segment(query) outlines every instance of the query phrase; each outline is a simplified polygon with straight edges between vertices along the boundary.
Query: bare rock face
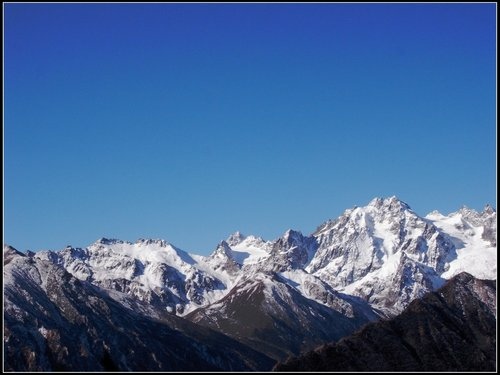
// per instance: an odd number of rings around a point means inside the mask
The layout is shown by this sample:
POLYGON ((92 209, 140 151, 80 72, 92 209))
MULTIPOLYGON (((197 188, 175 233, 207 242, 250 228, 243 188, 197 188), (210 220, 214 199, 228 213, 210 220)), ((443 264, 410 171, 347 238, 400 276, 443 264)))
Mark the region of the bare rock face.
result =
POLYGON ((310 237, 304 236, 299 232, 291 230, 288 230, 285 234, 274 242, 271 252, 271 257, 269 261, 273 264, 273 270, 279 272, 295 269, 302 269, 307 265, 316 251, 318 245, 314 238, 310 237))
POLYGON ((494 281, 476 279, 467 273, 460 273, 437 291, 427 294, 421 299, 413 301, 403 313, 392 320, 369 324, 354 335, 343 338, 335 344, 328 344, 306 354, 279 364, 275 367, 276 371, 465 371, 496 371, 496 286, 494 281))
POLYGON ((495 209, 490 206, 491 205, 486 205, 483 211, 479 214, 480 218, 480 224, 483 228, 482 239, 489 242, 494 248, 497 244, 497 240, 496 236, 497 230, 497 218, 495 209))

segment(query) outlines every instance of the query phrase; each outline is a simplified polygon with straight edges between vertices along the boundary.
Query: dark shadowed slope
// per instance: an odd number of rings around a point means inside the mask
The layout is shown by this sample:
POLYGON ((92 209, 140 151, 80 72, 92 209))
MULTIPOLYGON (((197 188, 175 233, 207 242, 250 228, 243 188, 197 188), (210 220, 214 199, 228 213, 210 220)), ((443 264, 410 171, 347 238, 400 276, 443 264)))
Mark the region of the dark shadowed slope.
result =
POLYGON ((277 360, 283 359, 290 355, 297 355, 325 342, 336 340, 353 332, 366 323, 379 318, 364 301, 358 301, 325 289, 320 293, 320 287, 316 286, 315 292, 318 299, 323 296, 328 305, 306 298, 275 273, 260 271, 236 285, 226 297, 216 303, 205 308, 201 308, 187 315, 186 318, 201 325, 217 330, 277 360))
POLYGON ((301 356, 277 365, 274 370, 281 371, 496 371, 496 281, 480 280, 462 272, 437 291, 425 295, 422 299, 413 301, 403 313, 391 320, 370 324, 357 333, 341 340, 335 344, 329 344, 301 356))

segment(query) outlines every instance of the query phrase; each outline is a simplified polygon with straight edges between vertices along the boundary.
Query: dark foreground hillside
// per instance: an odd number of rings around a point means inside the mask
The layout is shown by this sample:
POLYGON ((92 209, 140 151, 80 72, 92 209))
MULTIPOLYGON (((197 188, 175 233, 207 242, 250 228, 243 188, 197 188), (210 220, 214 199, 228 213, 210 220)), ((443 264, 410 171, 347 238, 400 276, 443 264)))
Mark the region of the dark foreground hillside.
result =
POLYGON ((496 371, 496 281, 479 280, 464 272, 455 277, 439 290, 428 294, 422 299, 413 301, 402 314, 390 320, 370 324, 355 334, 342 339, 337 344, 328 344, 299 357, 293 358, 275 366, 275 371, 496 371))

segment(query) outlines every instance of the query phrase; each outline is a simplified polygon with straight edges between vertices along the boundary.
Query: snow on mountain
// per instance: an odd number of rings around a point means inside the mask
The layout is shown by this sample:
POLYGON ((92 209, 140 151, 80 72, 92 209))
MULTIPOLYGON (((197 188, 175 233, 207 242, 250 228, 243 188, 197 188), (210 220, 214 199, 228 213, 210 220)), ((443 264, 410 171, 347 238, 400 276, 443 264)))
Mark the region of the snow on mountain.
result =
POLYGON ((314 238, 304 236, 299 231, 287 230, 283 236, 276 240, 271 251, 272 255, 272 269, 275 271, 282 271, 294 269, 302 269, 311 261, 317 249, 318 245, 314 238))
MULTIPOLYGON (((197 308, 216 303, 225 297, 231 289, 261 272, 277 274, 304 297, 327 306, 337 299, 337 292, 365 300, 375 308, 392 315, 400 311, 414 299, 441 286, 444 280, 462 271, 466 271, 477 277, 496 278, 496 211, 488 205, 482 213, 465 208, 447 216, 434 212, 422 219, 404 202, 395 197, 373 199, 367 206, 348 209, 339 218, 325 222, 310 237, 290 229, 275 241, 266 241, 259 237, 236 232, 220 243, 209 257, 189 254, 163 240, 139 240, 134 243, 102 238, 85 249, 69 247, 58 252, 48 251, 37 253, 36 257, 61 265, 76 277, 108 290, 126 294, 176 314, 184 315, 197 308)), ((343 309, 338 301, 336 308, 343 309)))
POLYGON ((240 265, 254 264, 263 261, 269 257, 273 244, 272 242, 266 241, 259 237, 251 236, 243 236, 240 232, 236 232, 225 241, 231 246, 233 259, 240 265))
POLYGON ((246 239, 246 236, 241 233, 242 232, 236 231, 227 238, 226 241, 227 242, 229 246, 235 246, 237 245, 246 239))
MULTIPOLYGON (((224 293, 231 288, 232 288, 239 277, 242 265, 235 261, 233 251, 230 247, 227 242, 223 240, 217 246, 210 256, 207 257, 198 255, 191 255, 196 261, 196 267, 204 272, 221 281, 224 286, 224 293)), ((192 309, 188 309, 189 312, 192 309)))
POLYGON ((442 231, 448 235, 455 246, 456 250, 456 258, 450 261, 448 270, 441 275, 444 279, 449 279, 458 274, 465 271, 480 279, 496 279, 497 268, 496 267, 496 212, 491 206, 487 205, 484 210, 480 213, 470 208, 464 207, 457 211, 445 216, 436 211, 434 211, 425 217, 442 231))
POLYGON ((132 243, 118 240, 109 240, 104 238, 97 241, 85 249, 68 247, 60 252, 47 251, 36 253, 37 258, 50 260, 57 264, 61 265, 76 277, 106 289, 114 290, 133 295, 141 301, 146 301, 162 308, 182 314, 203 304, 209 303, 222 297, 226 287, 223 282, 197 267, 197 261, 189 254, 162 240, 147 240, 139 239, 136 243, 132 243))
POLYGON ((377 198, 373 200, 366 206, 346 210, 338 219, 324 223, 313 235, 318 243, 318 249, 306 270, 323 280, 333 288, 347 294, 358 296, 366 300, 376 307, 391 315, 401 311, 414 299, 442 285, 443 281, 439 276, 449 268, 448 260, 453 257, 455 247, 451 239, 431 223, 415 214, 407 204, 393 196, 385 199, 377 198))
POLYGON ((342 294, 336 291, 327 284, 317 277, 309 273, 302 269, 295 269, 277 273, 279 279, 296 290, 302 295, 308 299, 331 308, 349 318, 355 318, 355 309, 363 310, 364 315, 375 320, 378 316, 374 312, 358 302, 357 305, 348 295, 342 294))

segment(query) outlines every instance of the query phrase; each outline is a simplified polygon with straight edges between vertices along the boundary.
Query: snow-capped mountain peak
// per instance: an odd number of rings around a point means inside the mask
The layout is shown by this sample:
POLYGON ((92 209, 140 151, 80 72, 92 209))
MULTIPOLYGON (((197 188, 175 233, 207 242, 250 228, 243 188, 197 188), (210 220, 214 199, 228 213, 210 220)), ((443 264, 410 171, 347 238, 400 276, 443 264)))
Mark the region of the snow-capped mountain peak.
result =
POLYGON ((6 244, 4 244, 3 249, 3 258, 4 266, 10 262, 13 259, 18 256, 24 256, 26 255, 22 253, 17 250, 11 246, 6 244))
POLYGON ((232 251, 228 243, 224 240, 220 242, 215 250, 212 254, 213 255, 220 255, 231 259, 233 258, 232 251))
POLYGON ((386 306, 380 304, 376 301, 382 301, 386 304, 393 305, 389 309, 401 310, 410 301, 438 285, 439 274, 446 269, 448 260, 454 252, 454 243, 430 222, 420 217, 412 211, 408 204, 394 196, 389 198, 375 198, 366 206, 347 210, 336 220, 330 221, 313 234, 318 244, 318 249, 306 270, 326 282, 335 289, 367 299, 382 309, 387 310, 386 306), (402 299, 401 289, 406 290, 402 299))
POLYGON ((480 213, 473 209, 464 206, 457 211, 446 216, 429 214, 425 217, 448 236, 455 245, 456 251, 454 259, 450 260, 448 270, 440 276, 447 279, 463 271, 471 273, 476 277, 490 279, 496 278, 496 211, 487 204, 484 210, 480 213))
POLYGON ((368 207, 374 207, 380 209, 382 208, 392 210, 402 210, 411 209, 409 205, 395 196, 393 196, 386 198, 378 197, 369 202, 368 207))
POLYGON ((225 240, 229 246, 234 246, 239 244, 244 241, 247 237, 240 232, 238 231, 237 231, 232 234, 225 240))
POLYGON ((475 217, 479 216, 479 214, 476 210, 465 205, 463 205, 456 213, 460 214, 465 217, 475 217))
POLYGON ((229 245, 231 246, 232 254, 235 260, 238 264, 243 265, 254 264, 263 261, 269 257, 273 244, 272 242, 266 241, 260 237, 249 235, 239 242, 234 245, 229 245))
POLYGON ((483 215, 491 215, 496 214, 496 210, 493 207, 488 204, 486 204, 483 210, 483 215))
POLYGON ((207 259, 213 269, 217 269, 222 267, 224 269, 228 267, 232 269, 235 267, 235 255, 233 251, 229 245, 225 240, 222 240, 217 246, 216 248, 208 258, 200 257, 198 256, 199 259, 207 259))
POLYGON ((442 213, 437 210, 434 210, 432 211, 426 215, 426 218, 430 219, 431 218, 442 218, 446 216, 442 214, 442 213))
POLYGON ((302 241, 304 237, 303 235, 300 231, 296 231, 291 229, 288 229, 278 241, 281 240, 286 243, 287 243, 292 246, 296 245, 297 243, 302 241))

